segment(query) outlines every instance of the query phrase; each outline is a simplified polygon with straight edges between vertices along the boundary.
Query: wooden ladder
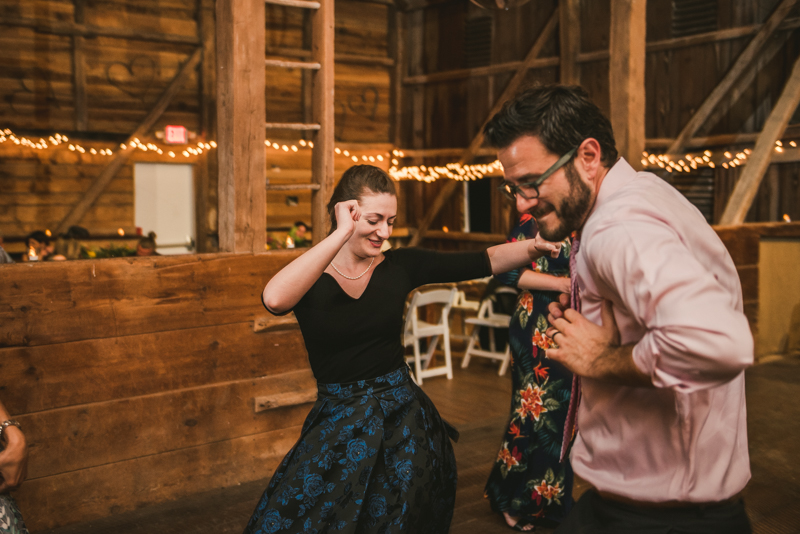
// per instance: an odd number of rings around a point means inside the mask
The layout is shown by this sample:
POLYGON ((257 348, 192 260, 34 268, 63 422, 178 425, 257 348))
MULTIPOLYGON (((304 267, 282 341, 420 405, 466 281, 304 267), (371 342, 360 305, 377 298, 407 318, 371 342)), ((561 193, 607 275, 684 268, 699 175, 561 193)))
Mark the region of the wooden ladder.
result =
POLYGON ((327 220, 326 202, 332 192, 334 175, 334 0, 311 1, 307 0, 265 0, 267 4, 296 7, 312 10, 311 19, 311 62, 265 59, 265 66, 308 69, 312 71, 312 123, 265 123, 266 129, 308 131, 312 133, 312 184, 267 184, 267 190, 311 190, 312 225, 314 242, 319 242, 325 235, 327 220))

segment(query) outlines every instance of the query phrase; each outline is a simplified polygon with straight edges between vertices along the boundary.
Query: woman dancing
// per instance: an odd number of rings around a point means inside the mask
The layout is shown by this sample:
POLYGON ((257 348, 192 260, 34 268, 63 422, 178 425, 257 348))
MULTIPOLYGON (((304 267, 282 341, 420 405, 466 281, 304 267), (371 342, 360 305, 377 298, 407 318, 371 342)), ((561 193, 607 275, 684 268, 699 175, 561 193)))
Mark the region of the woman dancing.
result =
MULTIPOLYGON (((536 525, 556 527, 571 508, 573 475, 569 460, 559 463, 565 420, 571 392, 572 374, 560 364, 546 358, 545 351, 554 342, 544 334, 549 326, 547 319, 549 302, 557 301, 560 293, 570 293, 569 263, 570 242, 566 239, 557 258, 541 258, 523 268, 495 276, 500 282, 522 289, 509 328, 509 340, 513 358, 511 415, 498 456, 489 477, 485 490, 493 511, 503 514, 508 525, 518 531, 531 531, 536 525)), ((533 238, 537 233, 535 220, 526 213, 509 236, 509 241, 518 242, 533 238)))
POLYGON ((279 465, 245 530, 245 534, 286 532, 299 533, 447 533, 455 502, 456 466, 449 436, 455 432, 443 422, 429 398, 410 380, 401 339, 404 305, 408 292, 424 284, 480 278, 495 272, 505 272, 530 262, 544 254, 558 254, 558 246, 539 239, 493 247, 482 253, 441 253, 412 248, 380 252, 385 240, 391 235, 398 208, 394 183, 381 169, 363 164, 346 170, 327 205, 332 227, 328 236, 275 275, 266 286, 262 296, 265 307, 275 315, 295 311, 318 385, 318 399, 305 421, 300 438, 279 465))

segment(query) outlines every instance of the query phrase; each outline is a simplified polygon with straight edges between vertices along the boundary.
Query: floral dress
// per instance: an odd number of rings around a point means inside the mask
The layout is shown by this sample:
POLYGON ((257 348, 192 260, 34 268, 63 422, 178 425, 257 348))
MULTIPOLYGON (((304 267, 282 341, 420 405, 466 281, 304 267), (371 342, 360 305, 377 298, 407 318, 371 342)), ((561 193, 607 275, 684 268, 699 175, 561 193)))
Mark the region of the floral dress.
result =
MULTIPOLYGON (((573 475, 569 460, 559 461, 565 420, 571 392, 572 374, 564 367, 546 357, 545 350, 554 343, 545 333, 550 325, 547 320, 548 305, 559 298, 558 292, 522 290, 508 330, 513 360, 511 413, 501 446, 487 483, 485 493, 494 511, 520 517, 529 517, 536 525, 553 526, 562 520, 571 507, 573 475)), ((569 276, 570 240, 566 239, 558 258, 541 258, 532 265, 533 270, 558 276, 569 276)), ((509 237, 509 242, 533 238, 537 231, 535 222, 530 215, 524 215, 509 237)), ((503 283, 516 286, 522 271, 518 270, 496 276, 503 283)))

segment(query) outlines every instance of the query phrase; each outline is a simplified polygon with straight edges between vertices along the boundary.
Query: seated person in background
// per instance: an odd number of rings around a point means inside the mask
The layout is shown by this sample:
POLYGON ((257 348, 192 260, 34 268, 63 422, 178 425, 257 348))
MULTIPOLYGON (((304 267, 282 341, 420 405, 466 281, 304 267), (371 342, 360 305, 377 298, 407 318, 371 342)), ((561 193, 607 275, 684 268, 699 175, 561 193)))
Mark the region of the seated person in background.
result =
POLYGON ((147 237, 144 237, 138 242, 136 250, 136 256, 146 256, 161 255, 156 252, 156 233, 152 231, 148 233, 147 237))
POLYGON ((0 532, 14 534, 29 534, 24 521, 13 498, 9 495, 8 491, 16 488, 26 479, 27 461, 27 447, 25 438, 16 421, 11 420, 10 416, 0 401, 0 454, 0 532))
POLYGON ((89 233, 86 229, 79 226, 73 226, 64 234, 60 235, 56 241, 53 255, 49 259, 55 261, 73 260, 80 259, 81 255, 81 246, 78 239, 85 239, 89 237, 89 233))
POLYGON ((26 250, 22 257, 22 262, 35 261, 47 261, 54 252, 54 244, 52 244, 49 236, 43 231, 38 230, 31 233, 26 237, 26 250))
POLYGON ((0 264, 9 263, 15 263, 13 259, 10 256, 4 249, 2 245, 3 245, 3 239, 1 235, 0 238, 0 264))
POLYGON ((295 248, 311 247, 311 235, 308 231, 307 225, 301 221, 296 221, 288 233, 293 243, 295 248))

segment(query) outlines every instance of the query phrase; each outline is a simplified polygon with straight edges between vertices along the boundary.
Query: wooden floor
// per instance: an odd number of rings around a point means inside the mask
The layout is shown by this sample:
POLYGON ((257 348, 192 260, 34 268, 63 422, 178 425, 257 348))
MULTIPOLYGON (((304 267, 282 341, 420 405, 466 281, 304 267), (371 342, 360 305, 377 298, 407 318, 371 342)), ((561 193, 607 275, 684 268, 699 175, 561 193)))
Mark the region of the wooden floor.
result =
MULTIPOLYGON (((747 509, 756 534, 781 534, 800 533, 800 436, 800 402, 800 360, 783 360, 753 367, 747 374, 748 421, 753 478, 746 490, 747 509)), ((500 444, 510 402, 510 377, 497 377, 495 365, 476 359, 465 372, 458 369, 452 382, 438 377, 425 381, 423 388, 434 401, 443 417, 459 428, 462 436, 455 448, 459 470, 459 481, 455 512, 451 531, 463 534, 511 533, 499 516, 491 512, 483 494, 484 485, 500 444)), ((226 489, 217 489, 182 500, 158 505, 100 520, 51 530, 47 534, 240 534, 268 481, 263 480, 226 489)), ((577 482, 576 494, 585 490, 585 484, 577 482)), ((548 534, 549 530, 538 528, 537 532, 548 534)))

